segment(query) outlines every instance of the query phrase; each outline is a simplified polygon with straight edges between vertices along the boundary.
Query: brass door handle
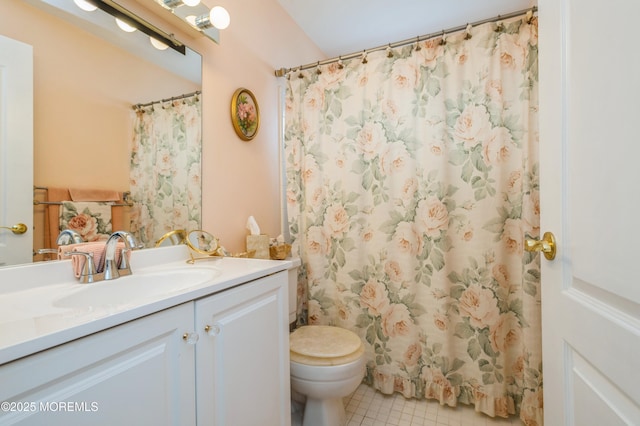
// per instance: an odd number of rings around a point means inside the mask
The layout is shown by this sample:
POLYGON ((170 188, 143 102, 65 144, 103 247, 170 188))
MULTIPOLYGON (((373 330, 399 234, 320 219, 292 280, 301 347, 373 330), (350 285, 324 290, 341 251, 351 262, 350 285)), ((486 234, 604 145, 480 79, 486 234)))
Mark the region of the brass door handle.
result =
POLYGON ((27 225, 26 225, 22 223, 19 223, 12 226, 13 227, 0 226, 0 229, 6 229, 10 230, 15 234, 24 234, 28 229, 27 225))
POLYGON ((542 240, 528 239, 525 240, 525 250, 532 252, 542 252, 547 260, 554 260, 556 253, 556 242, 553 233, 549 232, 545 232, 543 236, 542 240))

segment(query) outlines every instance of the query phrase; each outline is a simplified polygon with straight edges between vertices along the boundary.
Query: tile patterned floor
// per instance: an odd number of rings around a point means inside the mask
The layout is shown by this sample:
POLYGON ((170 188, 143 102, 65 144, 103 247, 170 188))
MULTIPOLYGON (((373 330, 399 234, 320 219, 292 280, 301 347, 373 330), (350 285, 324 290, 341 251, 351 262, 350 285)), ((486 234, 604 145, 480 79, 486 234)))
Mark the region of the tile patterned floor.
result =
MULTIPOLYGON (((363 384, 362 383, 354 393, 344 399, 347 417, 347 426, 501 426, 510 426, 523 425, 518 418, 502 419, 494 419, 482 414, 476 413, 473 408, 466 406, 454 408, 440 406, 436 401, 413 400, 405 399, 401 394, 384 395, 363 384)), ((301 422, 301 407, 294 403, 294 412, 292 416, 292 426, 299 426, 301 422)))
POLYGON ((384 395, 367 386, 362 384, 355 392, 344 400, 347 414, 347 426, 483 426, 500 426, 523 425, 519 418, 501 419, 496 419, 475 412, 473 408, 468 406, 462 406, 455 408, 443 406, 434 401, 406 399, 401 394, 384 395))

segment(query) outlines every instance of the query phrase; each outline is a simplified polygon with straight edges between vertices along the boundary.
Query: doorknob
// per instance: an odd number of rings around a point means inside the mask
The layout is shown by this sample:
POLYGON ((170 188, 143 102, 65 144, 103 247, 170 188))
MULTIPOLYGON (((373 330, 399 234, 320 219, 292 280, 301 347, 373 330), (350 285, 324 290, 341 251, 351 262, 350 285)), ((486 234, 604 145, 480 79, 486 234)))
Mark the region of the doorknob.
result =
POLYGON ((556 242, 553 233, 549 232, 545 232, 543 236, 542 240, 530 239, 525 239, 525 250, 532 252, 542 252, 547 260, 554 260, 556 253, 556 242))
POLYGON ((26 225, 22 223, 19 223, 12 226, 13 227, 0 226, 1 229, 6 229, 10 230, 15 234, 24 234, 27 230, 28 229, 27 225, 26 225))

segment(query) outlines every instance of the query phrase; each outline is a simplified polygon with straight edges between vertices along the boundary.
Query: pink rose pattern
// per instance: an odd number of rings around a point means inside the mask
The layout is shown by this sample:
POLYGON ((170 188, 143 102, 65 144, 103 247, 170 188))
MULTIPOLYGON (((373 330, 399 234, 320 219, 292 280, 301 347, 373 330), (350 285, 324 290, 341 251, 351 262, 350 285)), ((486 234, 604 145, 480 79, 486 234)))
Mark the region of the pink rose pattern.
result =
POLYGON ((345 61, 343 66, 297 73, 288 82, 285 135, 287 162, 287 195, 290 229, 296 250, 303 259, 299 283, 299 322, 337 325, 358 332, 367 347, 367 382, 385 393, 399 392, 408 397, 437 399, 442 405, 475 404, 478 411, 502 417, 518 413, 525 424, 542 424, 539 256, 523 251, 524 239, 539 235, 539 203, 537 143, 537 22, 512 19, 500 32, 490 23, 473 29, 473 37, 465 41, 462 35, 449 35, 444 45, 437 39, 395 50, 392 59, 383 51, 369 53, 366 67, 360 59, 345 61))
POLYGON ((60 225, 60 229, 70 229, 78 232, 84 241, 91 242, 107 239, 112 232, 111 215, 111 208, 109 203, 95 203, 95 206, 87 206, 88 203, 83 203, 63 202, 61 208, 60 225))

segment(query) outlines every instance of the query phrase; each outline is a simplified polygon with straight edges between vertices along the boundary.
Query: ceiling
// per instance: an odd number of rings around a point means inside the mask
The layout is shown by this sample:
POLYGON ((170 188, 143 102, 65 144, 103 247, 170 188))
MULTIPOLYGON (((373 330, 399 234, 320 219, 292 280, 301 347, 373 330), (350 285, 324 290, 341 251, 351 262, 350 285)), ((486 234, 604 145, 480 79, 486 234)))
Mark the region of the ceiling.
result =
POLYGON ((538 4, 536 0, 392 0, 316 0, 277 0, 281 5, 305 32, 328 57, 337 57, 412 38, 433 33, 501 15, 526 9, 538 4))

